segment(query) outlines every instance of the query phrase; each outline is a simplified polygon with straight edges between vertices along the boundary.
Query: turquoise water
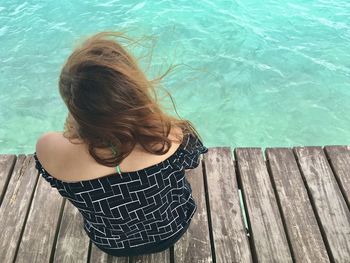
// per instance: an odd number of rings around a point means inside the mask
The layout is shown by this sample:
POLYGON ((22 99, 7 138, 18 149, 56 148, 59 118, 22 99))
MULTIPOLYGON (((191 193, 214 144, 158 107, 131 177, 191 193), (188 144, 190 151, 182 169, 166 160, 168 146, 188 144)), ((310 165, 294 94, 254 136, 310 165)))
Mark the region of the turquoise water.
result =
POLYGON ((62 130, 67 111, 59 95, 57 85, 60 68, 79 38, 102 30, 129 30, 131 36, 152 35, 158 37, 153 51, 151 76, 173 63, 183 63, 187 65, 180 67, 167 77, 164 84, 172 94, 181 117, 191 120, 199 130, 207 146, 258 147, 343 144, 350 145, 350 23, 350 2, 338 0, 324 1, 271 1, 230 1, 216 0, 194 1, 86 1, 25 1, 3 0, 0 4, 0 153, 30 153, 34 151, 37 138, 46 131, 62 130))

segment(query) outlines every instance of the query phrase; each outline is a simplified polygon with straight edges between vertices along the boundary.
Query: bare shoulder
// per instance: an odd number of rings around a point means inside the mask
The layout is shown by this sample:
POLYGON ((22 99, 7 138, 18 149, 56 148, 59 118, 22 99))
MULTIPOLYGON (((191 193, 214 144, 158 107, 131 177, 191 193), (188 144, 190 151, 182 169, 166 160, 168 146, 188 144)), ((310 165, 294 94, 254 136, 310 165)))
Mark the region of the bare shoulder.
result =
POLYGON ((63 137, 63 133, 62 132, 54 131, 50 131, 41 135, 38 139, 36 145, 36 154, 39 160, 43 165, 45 167, 51 168, 55 166, 60 156, 59 155, 62 151, 64 149, 67 147, 67 139, 63 137))
POLYGON ((51 131, 43 134, 38 138, 36 145, 36 152, 38 156, 42 157, 46 156, 46 154, 52 151, 55 146, 55 143, 57 143, 59 139, 59 132, 55 132, 51 131))

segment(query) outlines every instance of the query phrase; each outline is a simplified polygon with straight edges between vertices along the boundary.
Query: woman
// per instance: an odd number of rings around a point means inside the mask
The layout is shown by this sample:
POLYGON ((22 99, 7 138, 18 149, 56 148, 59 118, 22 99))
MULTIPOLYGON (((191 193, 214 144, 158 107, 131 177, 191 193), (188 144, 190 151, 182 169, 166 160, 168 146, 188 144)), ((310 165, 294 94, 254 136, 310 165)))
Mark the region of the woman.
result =
POLYGON ((59 85, 60 94, 68 109, 64 132, 47 132, 38 139, 34 156, 40 174, 79 210, 84 220, 84 229, 94 244, 103 251, 114 256, 132 256, 158 252, 169 248, 185 233, 196 210, 196 204, 191 194, 191 188, 185 177, 185 169, 192 169, 198 166, 200 155, 208 151, 201 141, 198 133, 189 120, 181 120, 166 114, 152 94, 156 94, 155 88, 162 77, 151 81, 147 79, 135 60, 120 43, 109 38, 114 37, 128 38, 117 32, 101 32, 89 38, 73 51, 64 65, 60 74, 59 85))

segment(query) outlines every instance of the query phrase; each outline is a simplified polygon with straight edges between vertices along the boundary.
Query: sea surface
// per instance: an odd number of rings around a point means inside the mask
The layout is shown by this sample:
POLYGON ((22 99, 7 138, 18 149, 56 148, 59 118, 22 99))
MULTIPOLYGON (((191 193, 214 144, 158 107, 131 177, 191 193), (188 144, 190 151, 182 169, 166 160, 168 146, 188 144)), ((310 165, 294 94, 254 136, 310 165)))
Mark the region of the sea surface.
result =
POLYGON ((58 77, 64 61, 81 39, 100 31, 124 31, 134 38, 144 38, 145 45, 136 47, 132 51, 138 58, 151 50, 153 55, 147 60, 140 60, 140 64, 150 79, 162 74, 170 64, 181 64, 163 80, 163 85, 173 96, 177 111, 182 118, 191 120, 201 135, 207 147, 221 146, 242 147, 278 147, 340 145, 350 145, 350 1, 335 0, 323 1, 300 0, 230 1, 218 0, 186 1, 182 0, 140 1, 133 0, 121 1, 80 0, 44 1, 1 0, 0 8, 0 153, 34 153, 36 140, 46 131, 62 131, 67 110, 58 93, 58 77))

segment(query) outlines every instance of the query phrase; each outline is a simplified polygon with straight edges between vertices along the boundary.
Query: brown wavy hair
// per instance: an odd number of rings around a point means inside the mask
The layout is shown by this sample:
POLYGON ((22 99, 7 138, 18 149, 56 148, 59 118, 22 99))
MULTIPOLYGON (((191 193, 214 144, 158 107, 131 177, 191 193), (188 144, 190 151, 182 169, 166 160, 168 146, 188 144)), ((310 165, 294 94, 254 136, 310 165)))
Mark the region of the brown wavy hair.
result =
MULTIPOLYGON (((59 92, 69 111, 66 121, 63 135, 72 143, 86 143, 90 154, 98 163, 108 166, 116 166, 130 153, 138 142, 147 152, 157 155, 162 155, 168 152, 172 144, 172 140, 168 138, 173 126, 182 128, 183 134, 190 133, 201 138, 198 132, 190 121, 174 117, 166 113, 157 98, 157 88, 161 88, 161 80, 176 66, 171 66, 164 74, 154 80, 149 80, 140 68, 136 59, 118 41, 111 39, 116 37, 133 43, 137 43, 121 32, 101 32, 87 38, 80 45, 76 47, 63 66, 59 79, 59 92), (102 156, 98 149, 105 149, 111 147, 115 149, 114 153, 107 156, 102 156), (161 144, 161 148, 156 149, 155 146, 161 144), (79 142, 73 141, 77 138, 79 142)), ((176 110, 171 94, 165 90, 170 97, 173 105, 176 110)), ((178 137, 176 142, 182 143, 182 137, 178 137)), ((109 153, 114 151, 108 149, 109 153)))

